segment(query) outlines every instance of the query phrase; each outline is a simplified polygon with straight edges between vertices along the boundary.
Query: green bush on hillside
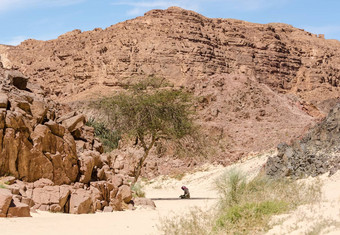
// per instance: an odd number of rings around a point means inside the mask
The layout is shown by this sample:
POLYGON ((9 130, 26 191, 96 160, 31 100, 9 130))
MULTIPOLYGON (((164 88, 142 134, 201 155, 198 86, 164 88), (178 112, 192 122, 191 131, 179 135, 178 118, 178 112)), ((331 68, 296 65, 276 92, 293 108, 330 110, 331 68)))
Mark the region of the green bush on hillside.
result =
POLYGON ((99 138, 103 145, 104 149, 105 152, 109 152, 118 147, 118 144, 121 137, 120 133, 117 131, 113 131, 106 127, 106 126, 104 123, 95 121, 94 119, 90 119, 86 124, 89 126, 93 127, 95 131, 95 135, 98 139, 99 138))

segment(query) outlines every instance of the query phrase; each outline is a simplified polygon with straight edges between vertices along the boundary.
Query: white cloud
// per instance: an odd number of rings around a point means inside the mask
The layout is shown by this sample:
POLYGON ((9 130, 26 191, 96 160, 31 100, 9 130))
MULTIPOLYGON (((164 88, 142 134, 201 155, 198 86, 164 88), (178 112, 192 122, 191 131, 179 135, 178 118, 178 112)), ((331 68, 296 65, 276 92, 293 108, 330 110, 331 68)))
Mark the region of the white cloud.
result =
POLYGON ((85 1, 83 0, 0 0, 0 11, 12 10, 14 9, 25 8, 30 7, 28 8, 45 7, 64 6, 76 4, 85 1))

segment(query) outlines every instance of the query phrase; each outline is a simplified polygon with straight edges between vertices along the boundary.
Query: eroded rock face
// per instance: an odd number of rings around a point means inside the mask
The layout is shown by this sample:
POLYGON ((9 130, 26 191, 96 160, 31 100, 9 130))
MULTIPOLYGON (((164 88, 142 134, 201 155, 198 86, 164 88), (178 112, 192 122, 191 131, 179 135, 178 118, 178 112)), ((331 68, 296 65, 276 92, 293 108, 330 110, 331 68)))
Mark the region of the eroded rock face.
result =
POLYGON ((57 104, 46 98, 35 88, 34 93, 26 87, 32 87, 27 78, 18 71, 6 71, 0 66, 0 74, 1 78, 0 85, 0 176, 8 174, 25 181, 32 182, 44 178, 50 180, 56 185, 69 184, 76 181, 80 177, 82 183, 88 183, 92 178, 93 166, 102 167, 100 157, 101 145, 94 137, 92 128, 84 126, 86 121, 84 115, 79 115, 75 112, 68 113, 60 117, 55 114, 59 112, 57 104), (82 152, 77 153, 76 140, 85 142, 82 152))
POLYGON ((77 154, 74 147, 74 140, 70 133, 65 133, 61 124, 49 125, 43 124, 46 122, 51 123, 55 117, 56 108, 53 102, 45 99, 41 96, 37 95, 26 89, 28 79, 17 71, 6 71, 7 77, 1 79, 0 90, 1 103, 0 126, 1 143, 0 150, 0 171, 2 175, 9 174, 23 180, 32 182, 42 178, 46 178, 53 181, 57 184, 70 183, 75 181, 79 172, 77 160, 77 154))
POLYGON ((143 16, 114 25, 103 30, 99 29, 83 32, 77 30, 61 35, 58 39, 47 41, 28 40, 16 47, 4 48, 3 57, 7 66, 18 68, 23 71, 27 71, 27 75, 35 79, 49 90, 49 94, 61 98, 78 94, 90 88, 119 86, 123 84, 126 77, 145 77, 152 74, 166 78, 175 84, 190 86, 196 83, 199 79, 218 74, 242 73, 253 76, 261 82, 266 84, 275 90, 283 92, 290 92, 302 98, 306 102, 305 106, 315 115, 328 109, 324 104, 339 96, 339 86, 340 42, 335 40, 328 40, 300 29, 295 28, 290 25, 277 23, 265 24, 258 24, 232 19, 210 19, 192 11, 188 11, 177 7, 171 7, 165 10, 153 10, 148 12, 143 16), (319 98, 315 99, 316 94, 319 98))
MULTIPOLYGON (((76 30, 60 36, 57 40, 45 41, 28 40, 16 47, 8 47, 1 50, 3 63, 7 66, 19 69, 43 86, 48 96, 66 103, 74 102, 74 107, 82 106, 77 101, 91 100, 94 93, 105 95, 114 90, 120 89, 131 82, 152 75, 165 79, 177 87, 183 86, 198 96, 202 96, 198 121, 206 132, 207 137, 215 138, 210 146, 220 146, 224 150, 216 149, 217 163, 227 164, 251 152, 264 151, 299 135, 315 122, 314 117, 320 118, 326 114, 334 103, 339 99, 340 43, 334 40, 328 40, 285 24, 257 24, 231 19, 210 19, 194 12, 172 7, 166 10, 152 10, 141 17, 114 25, 104 30, 99 29, 83 32, 76 30)), ((78 124, 83 122, 81 117, 74 113, 56 123, 64 123, 76 140, 78 151, 83 152, 85 148, 89 148, 82 137, 89 136, 86 128, 77 128, 78 124)), ((146 160, 148 172, 169 173, 169 169, 179 168, 190 164, 187 162, 171 162, 171 165, 163 166, 164 158, 160 162, 157 157, 146 160)), ((129 172, 128 165, 118 159, 115 168, 119 172, 129 172), (125 165, 123 171, 121 165, 125 165)), ((105 179, 105 172, 102 167, 98 172, 98 178, 105 179)), ((167 160, 173 159, 173 153, 166 153, 167 160)), ((97 151, 102 152, 101 146, 94 144, 97 151)), ((188 146, 192 140, 183 140, 188 146)))
POLYGON ((268 159, 266 166, 266 173, 271 176, 281 177, 284 176, 303 177, 308 176, 316 176, 328 172, 332 174, 340 169, 340 151, 339 147, 340 137, 340 104, 337 104, 325 119, 313 128, 300 140, 295 141, 292 145, 284 144, 280 144, 278 147, 278 154, 268 159))
POLYGON ((105 211, 120 210, 128 208, 127 204, 131 201, 131 192, 129 184, 124 175, 115 176, 114 170, 110 168, 110 156, 101 156, 102 150, 102 145, 94 136, 94 129, 85 125, 86 119, 84 115, 79 115, 75 112, 69 112, 62 116, 58 116, 59 111, 56 104, 42 96, 35 87, 34 93, 29 89, 30 83, 23 85, 18 81, 25 82, 27 78, 17 71, 13 72, 6 72, 0 65, 0 177, 4 175, 12 175, 8 177, 1 177, 0 181, 6 184, 7 189, 0 189, 0 217, 10 217, 29 216, 30 207, 38 210, 78 214, 91 213, 105 209, 105 211), (12 80, 2 76, 5 74, 12 74, 12 80))

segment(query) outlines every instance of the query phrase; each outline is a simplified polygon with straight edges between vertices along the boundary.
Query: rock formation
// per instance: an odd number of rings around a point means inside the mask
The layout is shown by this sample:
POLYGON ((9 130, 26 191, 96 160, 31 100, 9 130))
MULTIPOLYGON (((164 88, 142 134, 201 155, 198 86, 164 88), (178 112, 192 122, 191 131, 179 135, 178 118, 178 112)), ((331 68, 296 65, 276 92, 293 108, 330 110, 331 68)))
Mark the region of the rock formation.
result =
POLYGON ((30 209, 28 205, 20 202, 20 200, 12 194, 9 190, 1 188, 0 189, 0 217, 30 217, 30 209))
POLYGON ((301 140, 297 140, 290 145, 284 143, 277 146, 278 154, 268 159, 266 166, 266 173, 271 176, 281 177, 284 176, 303 177, 308 176, 316 176, 328 172, 332 174, 340 169, 340 150, 339 146, 340 138, 340 104, 337 104, 331 111, 327 117, 308 132, 301 140))
POLYGON ((50 95, 55 95, 60 98, 73 95, 97 86, 119 86, 128 77, 145 77, 151 74, 166 78, 177 85, 193 86, 202 78, 217 74, 229 73, 243 73, 254 76, 259 82, 267 84, 273 89, 280 92, 291 93, 299 97, 312 106, 306 106, 313 115, 317 115, 325 110, 324 104, 338 97, 340 50, 340 42, 335 40, 327 40, 323 38, 285 24, 272 23, 263 25, 232 19, 210 19, 194 12, 175 7, 164 10, 153 10, 148 12, 143 16, 114 25, 103 30, 98 28, 92 31, 83 32, 76 30, 62 35, 55 40, 46 41, 28 40, 16 47, 9 47, 1 51, 3 63, 10 67, 17 68, 43 85, 50 95))
MULTIPOLYGON (((266 24, 258 24, 232 19, 210 19, 194 12, 175 7, 164 10, 151 10, 141 17, 120 23, 104 29, 83 32, 77 30, 61 35, 57 39, 48 41, 27 40, 18 46, 0 46, 0 62, 7 68, 12 68, 22 71, 36 83, 41 85, 47 97, 69 104, 75 109, 80 109, 95 97, 120 91, 130 82, 152 76, 164 78, 177 87, 182 86, 198 96, 200 101, 198 105, 199 117, 198 121, 204 130, 204 142, 209 143, 214 153, 213 161, 226 164, 252 152, 257 152, 272 148, 281 142, 289 142, 304 132, 320 118, 324 117, 335 103, 339 101, 340 55, 340 42, 335 40, 327 40, 322 37, 288 25, 276 23, 266 24)), ((169 173, 170 168, 176 169, 196 164, 194 160, 190 163, 178 160, 166 161, 176 155, 169 150, 163 158, 152 157, 146 161, 146 168, 159 173, 169 173)), ((99 169, 91 159, 81 155, 81 181, 86 182, 91 175, 84 173, 92 168, 102 176, 104 171, 99 169)), ((82 151, 89 144, 80 138, 80 132, 71 128, 72 135, 76 137, 76 148, 82 151)), ((116 155, 120 166, 129 165, 121 162, 122 155, 116 155)), ((190 147, 192 140, 182 140, 190 147)), ((160 154, 152 152, 153 157, 160 154)), ((88 132, 83 128, 82 133, 88 132)))
POLYGON ((28 205, 34 209, 45 210, 54 212, 87 213, 103 210, 105 206, 111 206, 112 210, 120 210, 128 208, 131 197, 130 183, 127 175, 115 174, 113 167, 115 163, 107 156, 102 155, 103 149, 101 143, 94 136, 94 129, 85 125, 86 120, 84 115, 71 112, 61 116, 57 115, 60 111, 57 104, 49 99, 44 98, 44 92, 39 86, 31 84, 28 78, 19 72, 5 70, 0 67, 0 145, 0 176, 11 175, 12 177, 4 187, 12 192, 2 194, 1 198, 2 202, 1 216, 20 216, 21 213, 27 215, 25 209, 28 205), (7 205, 9 201, 13 204, 7 205))

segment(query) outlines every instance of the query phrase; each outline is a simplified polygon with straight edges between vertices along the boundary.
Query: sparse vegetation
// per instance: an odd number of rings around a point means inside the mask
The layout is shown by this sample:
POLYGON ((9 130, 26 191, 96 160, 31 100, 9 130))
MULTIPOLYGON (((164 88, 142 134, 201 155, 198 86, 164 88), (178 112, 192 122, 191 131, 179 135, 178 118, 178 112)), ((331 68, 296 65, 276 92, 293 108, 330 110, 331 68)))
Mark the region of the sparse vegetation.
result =
POLYGON ((316 235, 323 234, 322 232, 330 228, 336 229, 340 229, 340 223, 335 221, 336 220, 329 219, 325 219, 318 222, 318 223, 314 225, 313 229, 306 234, 307 235, 316 235))
POLYGON ((171 178, 178 180, 182 180, 185 175, 185 173, 178 173, 176 174, 170 175, 171 178))
POLYGON ((158 140, 163 139, 170 139, 177 140, 193 132, 193 126, 191 116, 191 95, 185 91, 179 90, 170 90, 162 89, 151 92, 141 90, 134 90, 128 93, 124 93, 109 97, 104 98, 95 103, 97 108, 102 110, 108 119, 111 129, 117 130, 118 133, 122 133, 132 139, 143 148, 144 154, 135 167, 134 171, 135 183, 140 175, 142 166, 150 151, 158 140))
POLYGON ((209 230, 212 226, 212 222, 213 222, 212 218, 215 215, 211 212, 204 211, 198 208, 195 208, 185 215, 183 216, 170 218, 163 218, 161 221, 161 225, 159 226, 159 230, 162 231, 162 234, 173 235, 205 235, 209 234, 209 230))
POLYGON ((185 234, 256 234, 264 232, 269 229, 269 223, 271 216, 287 212, 302 204, 311 203, 320 197, 320 184, 307 185, 287 179, 271 179, 265 176, 260 175, 248 182, 244 175, 236 171, 231 171, 216 181, 216 188, 220 195, 220 199, 217 208, 208 212, 197 210, 192 211, 189 215, 185 215, 184 217, 171 219, 162 223, 161 230, 167 234, 184 234, 179 231, 185 231, 185 234))
POLYGON ((149 87, 155 89, 165 87, 172 87, 173 85, 166 81, 166 79, 151 75, 144 79, 135 83, 134 83, 128 87, 135 91, 145 90, 149 88, 149 87))
POLYGON ((133 193, 133 197, 145 197, 145 193, 140 183, 136 182, 138 183, 133 184, 131 188, 131 189, 133 193))
POLYGON ((108 129, 104 123, 95 121, 94 119, 90 119, 86 124, 89 126, 93 127, 95 131, 95 136, 99 138, 102 143, 104 148, 104 152, 109 152, 118 147, 118 144, 121 137, 119 132, 118 131, 110 130, 109 127, 108 129))

